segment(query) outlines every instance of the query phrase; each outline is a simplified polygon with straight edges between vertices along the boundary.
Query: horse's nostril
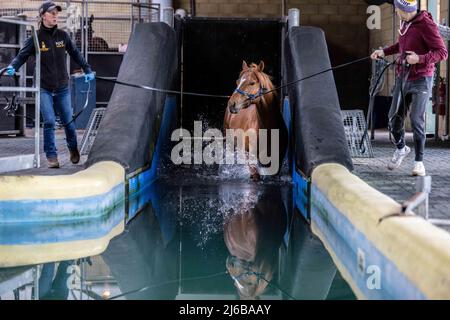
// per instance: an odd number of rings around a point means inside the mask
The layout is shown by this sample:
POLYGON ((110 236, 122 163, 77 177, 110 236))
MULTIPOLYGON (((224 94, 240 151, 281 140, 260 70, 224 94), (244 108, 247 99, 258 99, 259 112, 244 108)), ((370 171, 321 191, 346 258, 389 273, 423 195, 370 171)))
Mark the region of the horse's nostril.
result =
POLYGON ((230 102, 228 103, 228 107, 229 111, 233 114, 236 114, 237 112, 236 108, 236 104, 234 102, 230 102))

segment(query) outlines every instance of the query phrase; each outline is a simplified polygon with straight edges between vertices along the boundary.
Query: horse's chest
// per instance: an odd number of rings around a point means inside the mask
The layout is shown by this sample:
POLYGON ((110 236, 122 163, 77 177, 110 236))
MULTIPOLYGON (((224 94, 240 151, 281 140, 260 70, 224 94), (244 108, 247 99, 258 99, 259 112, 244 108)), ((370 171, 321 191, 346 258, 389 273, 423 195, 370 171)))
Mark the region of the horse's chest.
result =
POLYGON ((244 130, 253 129, 257 130, 263 127, 259 117, 255 105, 248 106, 248 108, 240 110, 239 114, 232 114, 227 111, 227 118, 228 128, 233 129, 242 129, 244 130))

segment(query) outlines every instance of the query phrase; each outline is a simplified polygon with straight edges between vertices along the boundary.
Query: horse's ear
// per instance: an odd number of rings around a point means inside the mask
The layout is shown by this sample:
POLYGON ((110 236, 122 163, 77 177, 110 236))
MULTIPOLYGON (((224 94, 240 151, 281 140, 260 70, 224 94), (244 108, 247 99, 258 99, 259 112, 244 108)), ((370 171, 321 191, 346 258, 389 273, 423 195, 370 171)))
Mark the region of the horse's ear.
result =
POLYGON ((263 61, 261 60, 258 66, 258 70, 261 72, 263 72, 265 65, 263 61))
POLYGON ((244 70, 244 71, 248 69, 248 66, 245 60, 243 60, 242 66, 242 70, 244 70))

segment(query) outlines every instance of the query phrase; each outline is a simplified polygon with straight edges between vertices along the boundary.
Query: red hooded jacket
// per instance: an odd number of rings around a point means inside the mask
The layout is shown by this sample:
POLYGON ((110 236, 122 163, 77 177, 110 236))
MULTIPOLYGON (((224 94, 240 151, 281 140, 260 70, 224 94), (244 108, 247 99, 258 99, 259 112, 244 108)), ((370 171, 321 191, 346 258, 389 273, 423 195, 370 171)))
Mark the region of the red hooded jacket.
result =
MULTIPOLYGON (((405 23, 401 32, 404 36, 400 35, 397 43, 383 50, 386 56, 399 53, 403 56, 408 51, 414 51, 419 57, 419 63, 411 66, 408 80, 415 80, 425 76, 433 76, 435 68, 435 63, 447 59, 448 55, 447 49, 441 37, 437 26, 433 20, 432 15, 426 11, 421 11, 410 21, 405 23)), ((397 68, 397 75, 400 71, 400 68, 397 68)))

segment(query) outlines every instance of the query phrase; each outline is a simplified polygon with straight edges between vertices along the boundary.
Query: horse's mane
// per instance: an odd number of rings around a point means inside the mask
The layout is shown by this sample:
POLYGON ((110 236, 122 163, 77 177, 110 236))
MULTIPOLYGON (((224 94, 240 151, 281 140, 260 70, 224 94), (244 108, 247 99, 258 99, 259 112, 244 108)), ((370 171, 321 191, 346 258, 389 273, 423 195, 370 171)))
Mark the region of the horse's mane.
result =
POLYGON ((241 71, 240 76, 241 78, 245 73, 250 72, 252 72, 257 78, 261 85, 268 90, 271 90, 275 88, 274 84, 272 82, 272 77, 263 72, 258 70, 258 65, 254 64, 256 63, 251 63, 248 69, 244 70, 241 71))

